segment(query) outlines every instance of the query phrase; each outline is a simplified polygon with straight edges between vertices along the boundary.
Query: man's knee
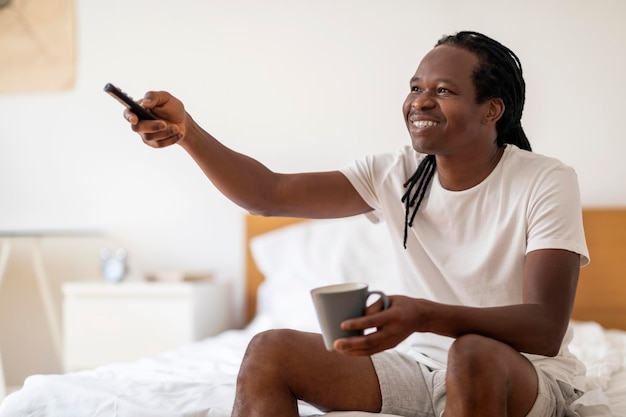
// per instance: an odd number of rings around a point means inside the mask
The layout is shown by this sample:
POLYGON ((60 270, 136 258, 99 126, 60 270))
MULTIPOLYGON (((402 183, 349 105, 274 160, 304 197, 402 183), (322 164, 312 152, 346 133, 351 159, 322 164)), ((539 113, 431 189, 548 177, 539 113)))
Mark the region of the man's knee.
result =
POLYGON ((475 334, 469 334, 458 337, 453 343, 449 351, 449 359, 454 359, 458 357, 465 359, 469 358, 480 359, 487 357, 495 350, 496 350, 501 343, 493 339, 483 336, 475 334))
POLYGON ((281 347, 280 340, 285 338, 285 330, 269 330, 260 333, 254 336, 249 343, 239 370, 237 381, 238 386, 245 387, 247 383, 262 380, 273 380, 282 378, 281 373, 280 359, 283 354, 281 347))
POLYGON ((508 415, 526 415, 535 402, 538 388, 537 374, 535 368, 524 356, 508 345, 494 339, 478 335, 464 335, 454 342, 449 351, 446 384, 448 391, 448 400, 452 402, 452 398, 465 407, 472 407, 478 402, 489 403, 498 407, 506 407, 508 415))
POLYGON ((448 375, 452 377, 462 375, 465 377, 474 377, 488 373, 492 373, 498 369, 499 359, 502 358, 502 354, 508 347, 500 342, 490 338, 474 334, 468 334, 457 338, 450 348, 448 355, 448 375))
POLYGON ((293 331, 284 329, 272 329, 257 334, 253 337, 248 345, 244 358, 244 362, 251 361, 261 360, 265 361, 274 358, 284 356, 286 350, 288 349, 286 345, 293 336, 293 331))

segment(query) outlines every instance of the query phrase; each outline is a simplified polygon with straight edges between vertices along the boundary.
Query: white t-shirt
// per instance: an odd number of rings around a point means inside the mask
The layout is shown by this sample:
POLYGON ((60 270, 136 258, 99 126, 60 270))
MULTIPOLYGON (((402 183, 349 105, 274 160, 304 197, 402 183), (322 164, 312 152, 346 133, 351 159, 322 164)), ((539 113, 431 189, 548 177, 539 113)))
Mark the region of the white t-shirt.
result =
MULTIPOLYGON (((583 229, 581 205, 577 177, 573 169, 553 158, 522 150, 508 143, 499 163, 489 176, 478 185, 464 191, 450 191, 443 188, 436 173, 433 177, 407 237, 407 249, 403 247, 405 208, 401 198, 406 190, 404 184, 425 156, 407 146, 395 153, 370 156, 341 170, 369 206, 375 209, 367 215, 373 221, 385 220, 398 254, 400 274, 406 295, 448 304, 481 307, 521 304, 525 255, 531 251, 550 248, 563 249, 580 254, 581 267, 589 260, 583 229)), ((447 352, 454 339, 430 333, 415 333, 410 338, 410 355, 431 368, 444 369, 447 362, 447 352)), ((567 346, 571 340, 571 328, 564 339, 560 353, 555 358, 526 354, 538 366, 544 367, 561 380, 579 388, 582 381, 577 377, 584 374, 584 365, 568 352, 567 346)))

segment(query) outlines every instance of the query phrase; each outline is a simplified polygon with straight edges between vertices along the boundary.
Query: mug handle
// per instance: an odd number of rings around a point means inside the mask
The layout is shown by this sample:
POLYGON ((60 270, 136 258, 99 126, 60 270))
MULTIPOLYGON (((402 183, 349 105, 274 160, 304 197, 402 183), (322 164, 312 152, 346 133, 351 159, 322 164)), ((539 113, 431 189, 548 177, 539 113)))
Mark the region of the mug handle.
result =
POLYGON ((383 301, 383 310, 385 310, 389 308, 390 304, 389 300, 387 296, 384 292, 376 290, 372 291, 368 291, 368 295, 367 298, 369 299, 370 296, 375 294, 380 296, 380 297, 383 301))

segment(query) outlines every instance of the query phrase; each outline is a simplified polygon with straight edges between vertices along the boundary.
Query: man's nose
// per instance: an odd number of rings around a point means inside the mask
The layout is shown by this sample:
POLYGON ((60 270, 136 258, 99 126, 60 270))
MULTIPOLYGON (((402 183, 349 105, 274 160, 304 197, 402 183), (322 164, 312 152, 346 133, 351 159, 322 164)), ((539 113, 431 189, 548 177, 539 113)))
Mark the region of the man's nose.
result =
POLYGON ((428 92, 429 91, 424 91, 419 95, 412 100, 411 104, 411 108, 418 110, 426 109, 434 107, 436 103, 433 97, 432 93, 428 92))

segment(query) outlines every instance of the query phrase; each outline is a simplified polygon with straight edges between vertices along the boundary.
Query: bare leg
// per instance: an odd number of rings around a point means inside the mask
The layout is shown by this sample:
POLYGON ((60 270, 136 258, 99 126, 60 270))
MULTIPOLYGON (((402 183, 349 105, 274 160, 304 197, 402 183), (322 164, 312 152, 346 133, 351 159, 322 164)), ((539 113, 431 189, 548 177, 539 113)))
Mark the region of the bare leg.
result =
POLYGON ((367 357, 353 357, 327 351, 324 347, 321 335, 290 330, 272 330, 255 336, 248 347, 238 377, 233 417, 253 417, 257 416, 290 417, 298 417, 297 399, 302 399, 323 410, 353 410, 379 412, 381 408, 381 395, 377 377, 371 360, 367 357))
POLYGON ((522 417, 528 414, 536 399, 538 390, 538 378, 535 368, 526 358, 509 346, 493 339, 475 335, 465 335, 456 340, 449 352, 446 380, 447 396, 445 415, 457 417, 471 416, 522 417))

